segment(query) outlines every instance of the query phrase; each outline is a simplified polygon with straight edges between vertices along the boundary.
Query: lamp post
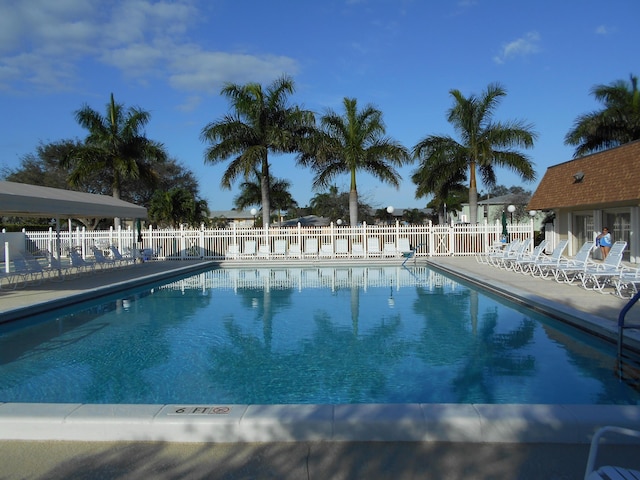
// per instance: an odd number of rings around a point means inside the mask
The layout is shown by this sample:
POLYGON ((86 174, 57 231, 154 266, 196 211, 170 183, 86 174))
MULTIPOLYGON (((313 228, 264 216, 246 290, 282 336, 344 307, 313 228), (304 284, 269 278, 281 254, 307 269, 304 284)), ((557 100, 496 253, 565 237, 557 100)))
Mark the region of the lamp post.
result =
POLYGON ((386 208, 386 210, 389 215, 389 224, 393 223, 392 222, 392 216, 394 211, 394 207, 390 205, 386 208))
POLYGON ((250 212, 253 217, 253 226, 255 229, 256 225, 256 218, 257 210, 256 208, 252 208, 250 211, 250 212))
POLYGON ((508 206, 507 209, 510 214, 510 223, 513 224, 513 213, 515 212, 516 208, 515 206, 511 204, 511 205, 508 206))
POLYGON ((336 222, 338 226, 341 226, 343 222, 342 219, 338 218, 336 222))

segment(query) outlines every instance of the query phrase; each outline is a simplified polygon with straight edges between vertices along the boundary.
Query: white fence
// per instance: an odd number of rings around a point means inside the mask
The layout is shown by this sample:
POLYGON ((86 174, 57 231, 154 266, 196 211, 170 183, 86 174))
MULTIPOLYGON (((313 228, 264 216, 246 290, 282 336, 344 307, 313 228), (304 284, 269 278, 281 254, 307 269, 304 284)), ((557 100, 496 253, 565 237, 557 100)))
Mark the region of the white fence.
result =
MULTIPOLYGON (((502 241, 502 223, 470 225, 401 225, 397 223, 390 225, 364 225, 353 227, 332 225, 321 227, 294 227, 199 229, 144 229, 140 234, 142 242, 137 242, 139 233, 130 229, 92 231, 84 229, 60 231, 60 250, 63 255, 71 248, 80 250, 84 256, 91 256, 91 247, 96 246, 105 249, 110 245, 115 245, 123 252, 138 249, 143 249, 153 254, 154 258, 170 260, 211 259, 227 259, 230 251, 240 252, 240 258, 248 258, 253 255, 241 255, 251 245, 262 246, 264 252, 274 253, 277 245, 289 247, 296 245, 300 248, 300 258, 305 258, 305 244, 317 243, 319 251, 329 252, 327 256, 355 257, 354 246, 362 246, 364 251, 358 250, 361 257, 380 256, 386 246, 394 246, 399 252, 401 243, 409 243, 417 256, 473 255, 485 252, 493 245, 502 241), (342 247, 346 246, 346 251, 336 252, 336 244, 338 240, 342 247)), ((34 253, 46 250, 52 252, 57 250, 56 232, 51 229, 44 232, 25 232, 26 240, 25 250, 34 253)), ((508 225, 509 240, 529 238, 534 235, 533 222, 508 225)))

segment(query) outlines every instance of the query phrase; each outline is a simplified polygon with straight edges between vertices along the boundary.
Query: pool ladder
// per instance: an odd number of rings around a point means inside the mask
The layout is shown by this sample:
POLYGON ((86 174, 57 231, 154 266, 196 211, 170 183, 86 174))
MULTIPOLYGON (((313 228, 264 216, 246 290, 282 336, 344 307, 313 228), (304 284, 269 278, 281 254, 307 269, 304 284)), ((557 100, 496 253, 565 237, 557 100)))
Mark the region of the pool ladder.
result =
POLYGON ((624 338, 624 331, 627 329, 640 329, 640 325, 636 324, 626 324, 625 319, 627 313, 637 302, 640 298, 640 291, 633 296, 620 312, 618 319, 618 334, 617 357, 617 369, 619 377, 637 388, 640 387, 640 365, 637 360, 633 360, 628 357, 623 360, 624 338))

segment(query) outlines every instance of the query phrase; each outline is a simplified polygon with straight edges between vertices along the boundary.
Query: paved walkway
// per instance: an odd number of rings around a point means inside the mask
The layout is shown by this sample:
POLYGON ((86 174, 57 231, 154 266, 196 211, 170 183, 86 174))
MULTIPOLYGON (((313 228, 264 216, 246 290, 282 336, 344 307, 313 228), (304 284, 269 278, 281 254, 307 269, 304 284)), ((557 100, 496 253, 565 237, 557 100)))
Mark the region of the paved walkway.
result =
MULTIPOLYGON (((179 479, 385 479, 578 479, 582 478, 588 451, 587 444, 544 444, 421 442, 285 442, 218 444, 193 444, 150 442, 79 442, 1 441, 0 446, 0 479, 179 479)), ((498 293, 508 295, 542 310, 553 308, 557 315, 599 329, 604 334, 614 332, 617 316, 625 301, 616 297, 586 291, 576 286, 561 285, 477 264, 473 258, 434 258, 433 266, 458 273, 470 281, 491 286, 498 293)), ((60 283, 47 283, 25 289, 0 293, 0 319, 24 315, 29 307, 50 308, 50 302, 60 303, 77 301, 97 293, 126 288, 128 282, 141 278, 152 282, 160 276, 206 266, 201 263, 151 262, 146 264, 60 283)), ((640 468, 636 446, 617 446, 606 453, 608 462, 628 464, 640 468)), ((634 310, 633 318, 640 317, 634 310)))

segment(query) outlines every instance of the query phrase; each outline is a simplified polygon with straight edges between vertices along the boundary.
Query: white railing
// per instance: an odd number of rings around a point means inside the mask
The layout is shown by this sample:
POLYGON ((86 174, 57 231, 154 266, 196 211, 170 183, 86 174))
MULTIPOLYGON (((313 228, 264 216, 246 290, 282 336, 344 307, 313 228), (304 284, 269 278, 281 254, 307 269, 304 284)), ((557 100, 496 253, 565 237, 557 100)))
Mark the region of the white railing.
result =
MULTIPOLYGON (((93 231, 82 229, 60 231, 60 250, 63 255, 71 248, 80 250, 84 256, 91 256, 91 247, 96 246, 105 249, 110 245, 115 245, 123 252, 138 249, 144 249, 156 258, 170 260, 207 259, 227 259, 232 248, 242 253, 249 243, 266 246, 265 251, 275 252, 276 242, 289 246, 298 245, 304 258, 304 247, 309 239, 316 239, 320 251, 324 245, 330 256, 337 256, 336 241, 347 248, 347 252, 339 256, 354 256, 354 245, 363 246, 362 257, 381 256, 385 246, 393 245, 400 252, 401 240, 407 241, 418 257, 430 256, 471 255, 485 252, 501 241, 503 228, 500 222, 474 225, 401 225, 397 222, 391 225, 363 225, 354 227, 333 225, 320 227, 311 226, 257 228, 195 229, 144 229, 141 233, 142 243, 137 242, 137 232, 131 229, 112 229, 104 231, 93 231)), ((41 251, 56 251, 57 237, 53 229, 43 232, 25 232, 26 240, 25 250, 34 253, 41 251)), ((525 239, 533 236, 533 222, 508 225, 510 239, 525 239)))

